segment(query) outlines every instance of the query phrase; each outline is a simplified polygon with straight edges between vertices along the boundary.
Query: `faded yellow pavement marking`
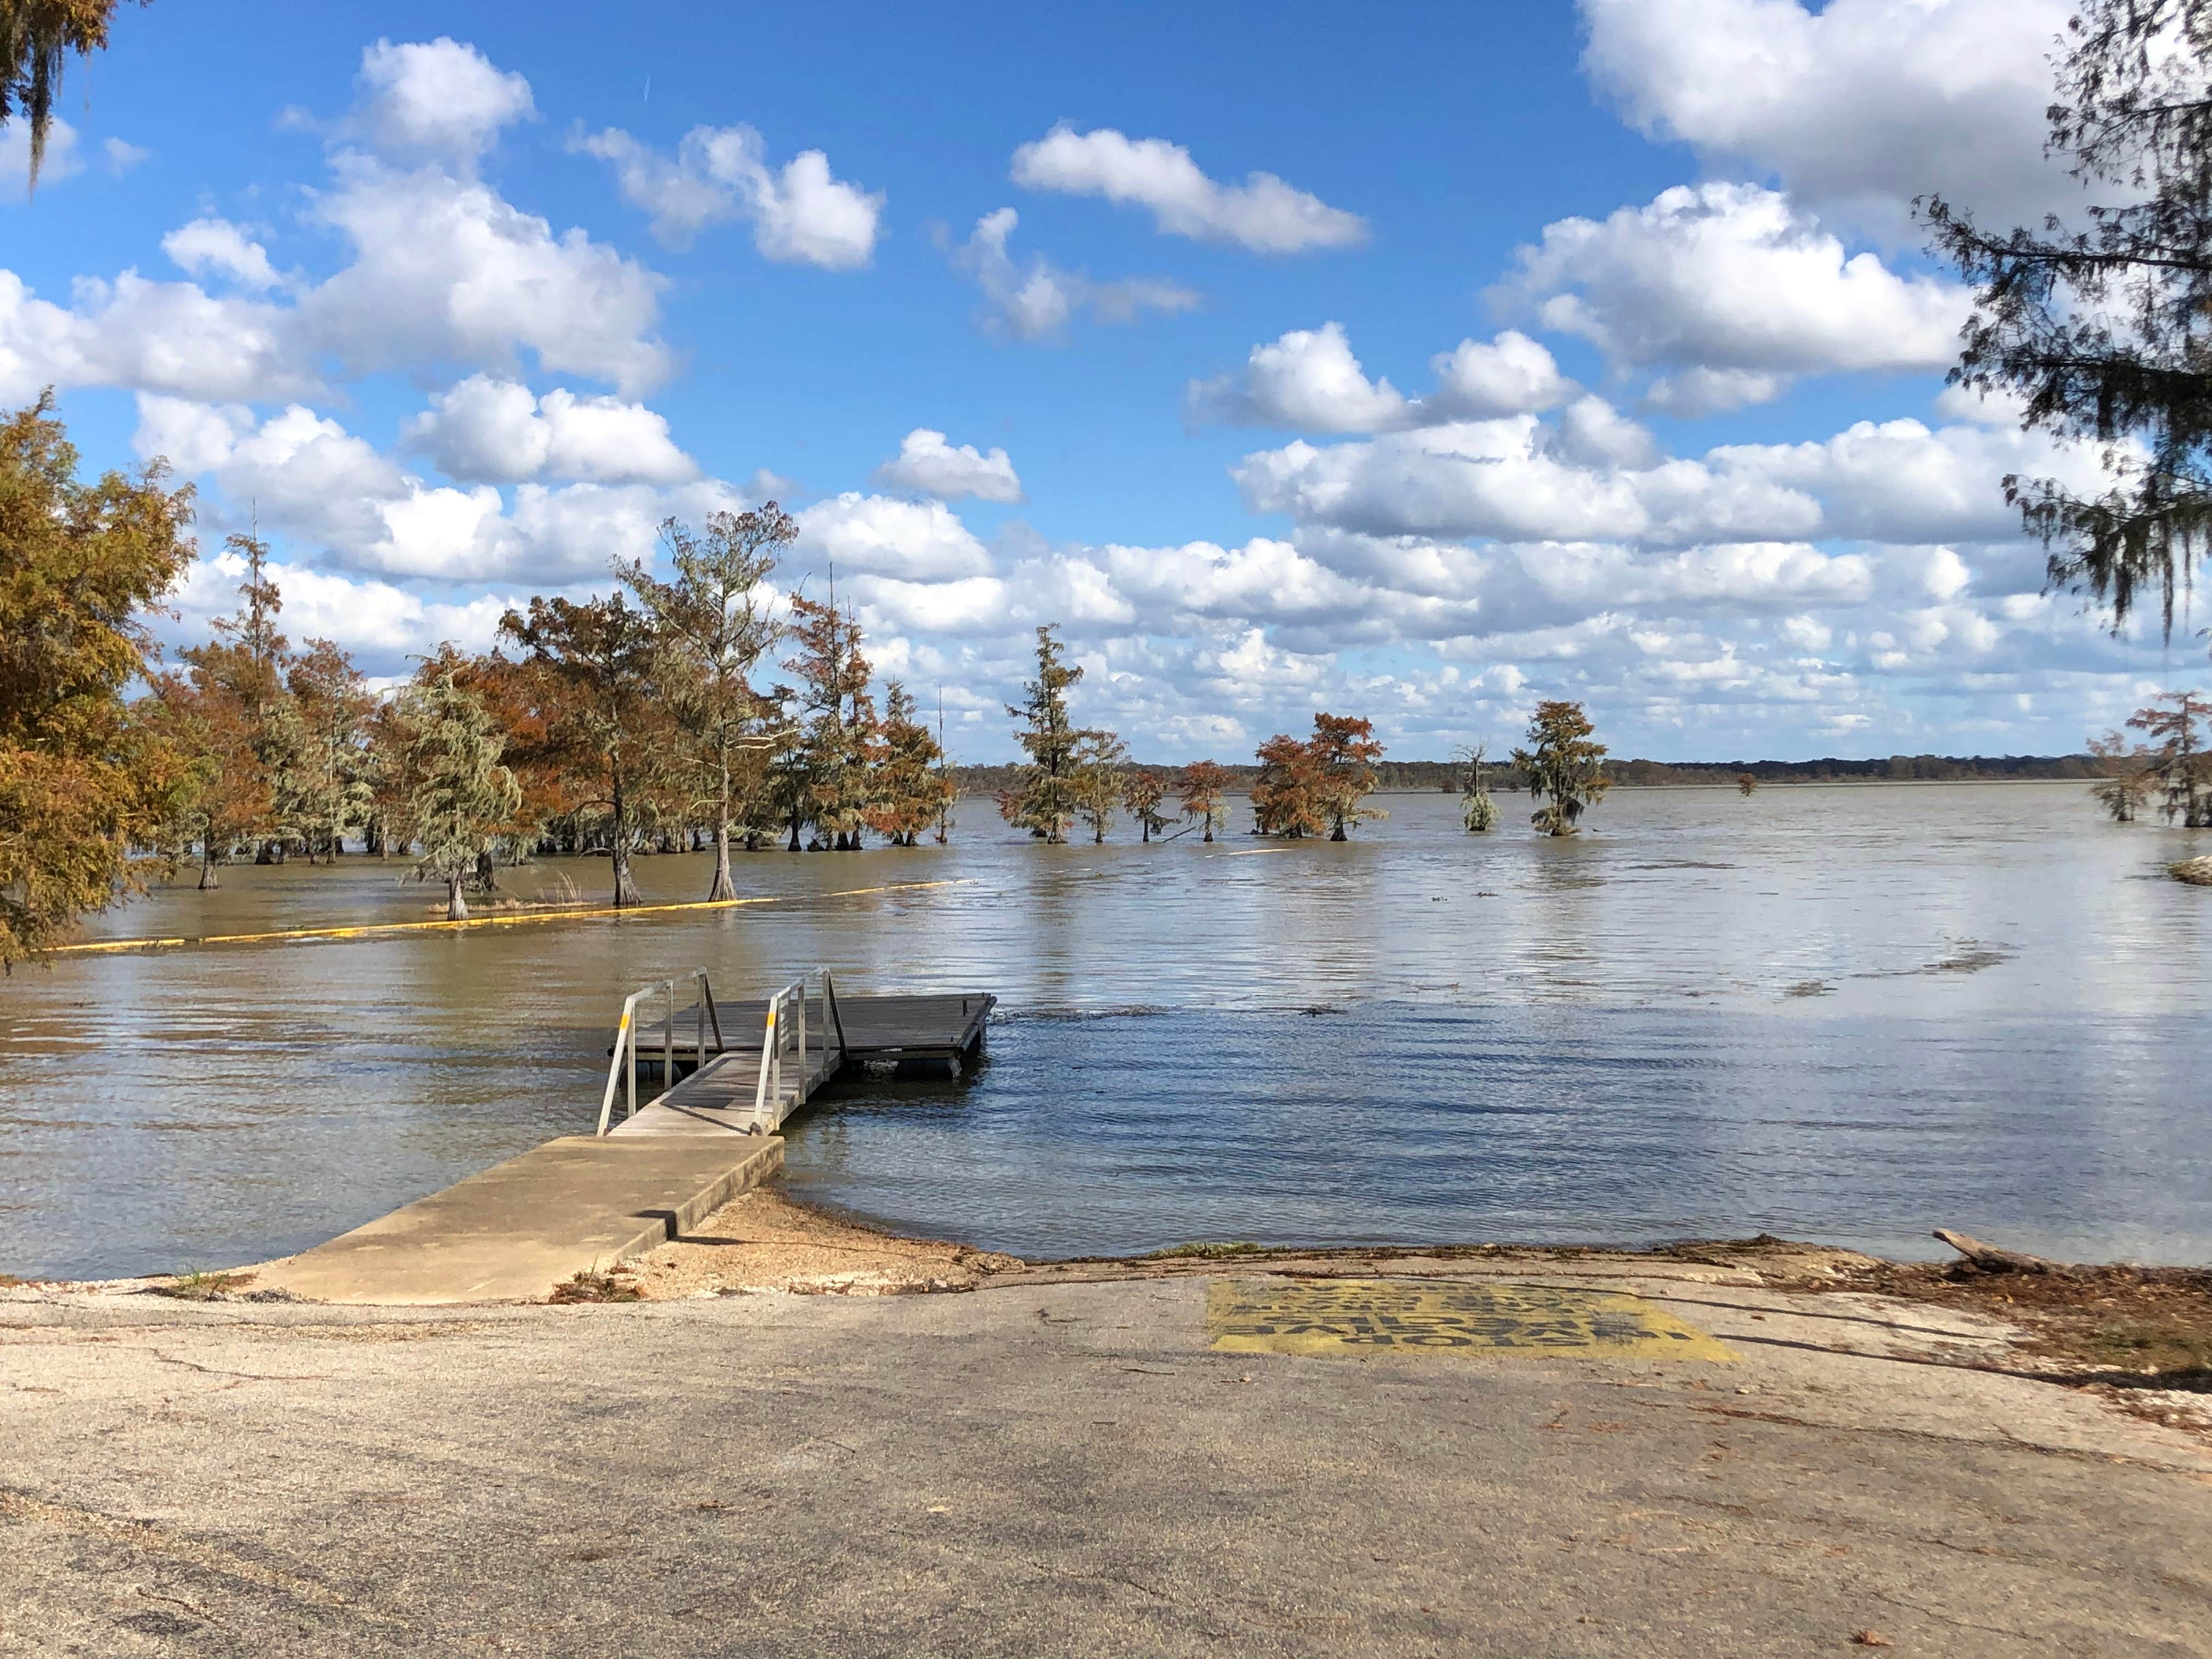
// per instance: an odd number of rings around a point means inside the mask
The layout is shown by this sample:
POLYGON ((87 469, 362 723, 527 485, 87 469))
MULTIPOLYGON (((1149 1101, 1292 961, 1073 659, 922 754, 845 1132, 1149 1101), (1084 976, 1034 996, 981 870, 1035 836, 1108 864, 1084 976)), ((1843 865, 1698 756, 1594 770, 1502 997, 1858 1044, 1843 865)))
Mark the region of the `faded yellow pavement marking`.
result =
POLYGON ((1534 1355, 1656 1358, 1733 1361, 1738 1357, 1718 1341, 1632 1294, 1532 1285, 1370 1279, 1215 1281, 1209 1284, 1205 1320, 1212 1349, 1232 1352, 1272 1352, 1322 1357, 1357 1357, 1384 1351, 1493 1356, 1534 1355))
POLYGON ((577 920, 622 919, 665 913, 701 911, 907 891, 976 884, 975 878, 888 884, 828 892, 753 896, 722 900, 678 902, 624 907, 558 907, 538 910, 490 913, 465 918, 323 927, 239 934, 188 937, 146 937, 76 943, 50 947, 45 955, 100 954, 200 946, 362 939, 429 931, 453 931, 577 920))

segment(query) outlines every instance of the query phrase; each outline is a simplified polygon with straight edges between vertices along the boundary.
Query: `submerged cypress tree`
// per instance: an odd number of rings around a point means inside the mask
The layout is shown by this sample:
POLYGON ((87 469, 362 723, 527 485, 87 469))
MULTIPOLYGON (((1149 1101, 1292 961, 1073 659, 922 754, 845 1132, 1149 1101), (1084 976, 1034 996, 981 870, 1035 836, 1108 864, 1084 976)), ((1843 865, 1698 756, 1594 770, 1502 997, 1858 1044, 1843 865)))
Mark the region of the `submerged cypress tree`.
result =
POLYGON ((1477 744, 1460 751, 1458 758, 1468 768, 1462 798, 1462 813, 1464 828, 1470 833, 1487 833, 1497 826, 1500 815, 1495 801, 1486 786, 1483 772, 1487 744, 1477 744))
POLYGON ((1547 836, 1574 836, 1583 812, 1602 798, 1611 782, 1601 771, 1607 748, 1593 741, 1594 728, 1581 704, 1562 701, 1539 702, 1528 727, 1526 749, 1516 748, 1511 757, 1526 778, 1531 798, 1544 802, 1531 816, 1532 823, 1547 836))
POLYGON ((1001 811, 1009 822, 1051 843, 1062 843, 1079 811, 1078 790, 1079 747, 1095 734, 1073 727, 1066 693, 1083 678, 1084 669, 1064 662, 1065 645, 1056 637, 1056 624, 1036 629, 1037 678, 1025 684, 1024 704, 1007 706, 1007 714, 1026 722, 1016 738, 1028 757, 1019 786, 1002 800, 1001 811))
POLYGON ((468 915, 464 890, 497 833, 520 805, 521 792, 511 770, 501 763, 504 740, 482 703, 447 672, 406 692, 403 717, 411 733, 408 750, 412 781, 408 810, 410 829, 422 848, 417 872, 447 884, 448 919, 459 920, 468 915))

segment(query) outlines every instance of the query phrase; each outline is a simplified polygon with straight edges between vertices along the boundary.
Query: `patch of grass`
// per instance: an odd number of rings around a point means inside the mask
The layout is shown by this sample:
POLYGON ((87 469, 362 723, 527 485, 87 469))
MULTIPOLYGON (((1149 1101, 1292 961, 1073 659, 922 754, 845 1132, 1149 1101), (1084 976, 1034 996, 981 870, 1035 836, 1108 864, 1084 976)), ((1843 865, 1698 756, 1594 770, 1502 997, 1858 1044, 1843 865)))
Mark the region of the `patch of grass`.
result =
POLYGON ((547 1300, 554 1305, 592 1303, 633 1303, 643 1300, 642 1293, 624 1268, 619 1266, 604 1272, 595 1268, 580 1271, 568 1280, 556 1285, 547 1300))
POLYGON ((1972 1310, 2017 1323, 2027 1333, 2024 1346, 2050 1364, 2082 1367, 2081 1376, 2123 1387, 2148 1387, 2212 1392, 2212 1270, 2126 1265, 2076 1266, 2050 1273, 1989 1272, 1966 1262, 1922 1264, 1876 1263, 1799 1288, 1865 1291, 1972 1310))
POLYGON ((212 1301, 222 1298, 252 1283, 253 1274, 236 1272, 209 1272, 195 1269, 176 1276, 169 1285, 149 1287, 154 1293, 179 1299, 212 1301))
POLYGON ((2164 1317, 2105 1317, 2077 1315, 2069 1318, 2050 1318, 2042 1322, 2040 1346, 2055 1354, 2157 1379, 2161 1386, 2212 1390, 2212 1320, 2179 1316, 2164 1317))
POLYGON ((1138 1258, 1146 1261, 1183 1259, 1222 1259, 1262 1254, 1263 1247, 1251 1241, 1191 1242, 1153 1251, 1138 1258))

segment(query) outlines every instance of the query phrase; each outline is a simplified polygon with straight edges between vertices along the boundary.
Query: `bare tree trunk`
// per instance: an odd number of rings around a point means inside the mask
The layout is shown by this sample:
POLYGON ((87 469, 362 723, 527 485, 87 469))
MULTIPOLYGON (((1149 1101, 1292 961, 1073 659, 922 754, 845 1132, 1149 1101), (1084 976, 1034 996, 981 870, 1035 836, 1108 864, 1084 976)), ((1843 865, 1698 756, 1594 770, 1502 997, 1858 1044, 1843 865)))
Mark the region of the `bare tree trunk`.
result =
POLYGON ((714 836, 714 868, 708 896, 709 901, 726 901, 735 898, 734 886, 731 870, 731 847, 727 811, 726 807, 718 820, 714 836))
POLYGON ((198 890, 213 890, 219 887, 213 826, 210 823, 203 838, 203 856, 198 883, 198 890))
POLYGON ((610 849, 614 887, 612 903, 616 908, 635 907, 643 901, 631 873, 623 789, 619 761, 615 766, 612 778, 613 816, 610 849))
POLYGON ((464 892, 464 878, 459 873, 452 873, 447 876, 448 895, 447 921, 456 921, 467 919, 469 913, 464 892))
POLYGON ((499 891, 493 852, 489 847, 484 847, 477 854, 475 869, 475 878, 479 892, 489 895, 499 891))
POLYGON ((730 865, 730 783, 727 757, 726 753, 721 760, 714 838, 714 870, 708 897, 710 902, 732 900, 735 895, 730 865))

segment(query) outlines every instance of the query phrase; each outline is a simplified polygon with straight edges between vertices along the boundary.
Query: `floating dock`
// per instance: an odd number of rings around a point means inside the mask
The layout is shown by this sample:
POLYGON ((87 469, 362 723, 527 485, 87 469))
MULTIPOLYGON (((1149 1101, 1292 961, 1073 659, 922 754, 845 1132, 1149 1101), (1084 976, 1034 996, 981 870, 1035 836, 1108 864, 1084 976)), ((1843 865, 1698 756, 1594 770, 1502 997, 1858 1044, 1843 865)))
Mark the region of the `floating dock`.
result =
POLYGON ((356 1304, 426 1304, 540 1300, 576 1273, 605 1269, 694 1228, 713 1210, 781 1170, 783 1142, 776 1131, 821 1089, 852 1066, 924 1063, 957 1073, 978 1056, 995 997, 985 993, 840 997, 827 973, 816 988, 802 980, 766 1001, 716 1002, 702 970, 690 1006, 674 1007, 676 980, 645 988, 625 1002, 600 1106, 598 1133, 563 1136, 260 1272, 260 1283, 315 1300, 356 1304), (639 1004, 666 995, 672 1007, 656 1024, 641 1022, 639 1004), (640 1103, 641 1074, 666 1087, 640 1103))
POLYGON ((632 996, 617 1030, 599 1123, 601 1134, 635 1136, 712 1133, 772 1133, 819 1089, 850 1066, 923 1065, 945 1068, 955 1076, 977 1054, 995 996, 980 992, 841 998, 826 971, 817 992, 802 980, 766 1001, 727 1003, 714 1000, 703 972, 692 976, 698 987, 692 1003, 647 1025, 637 1018, 636 1005, 646 995, 673 997, 678 981, 662 981, 632 996), (667 1086, 640 1106, 637 1082, 641 1074, 667 1086), (616 1115, 618 1092, 626 1109, 616 1115))

